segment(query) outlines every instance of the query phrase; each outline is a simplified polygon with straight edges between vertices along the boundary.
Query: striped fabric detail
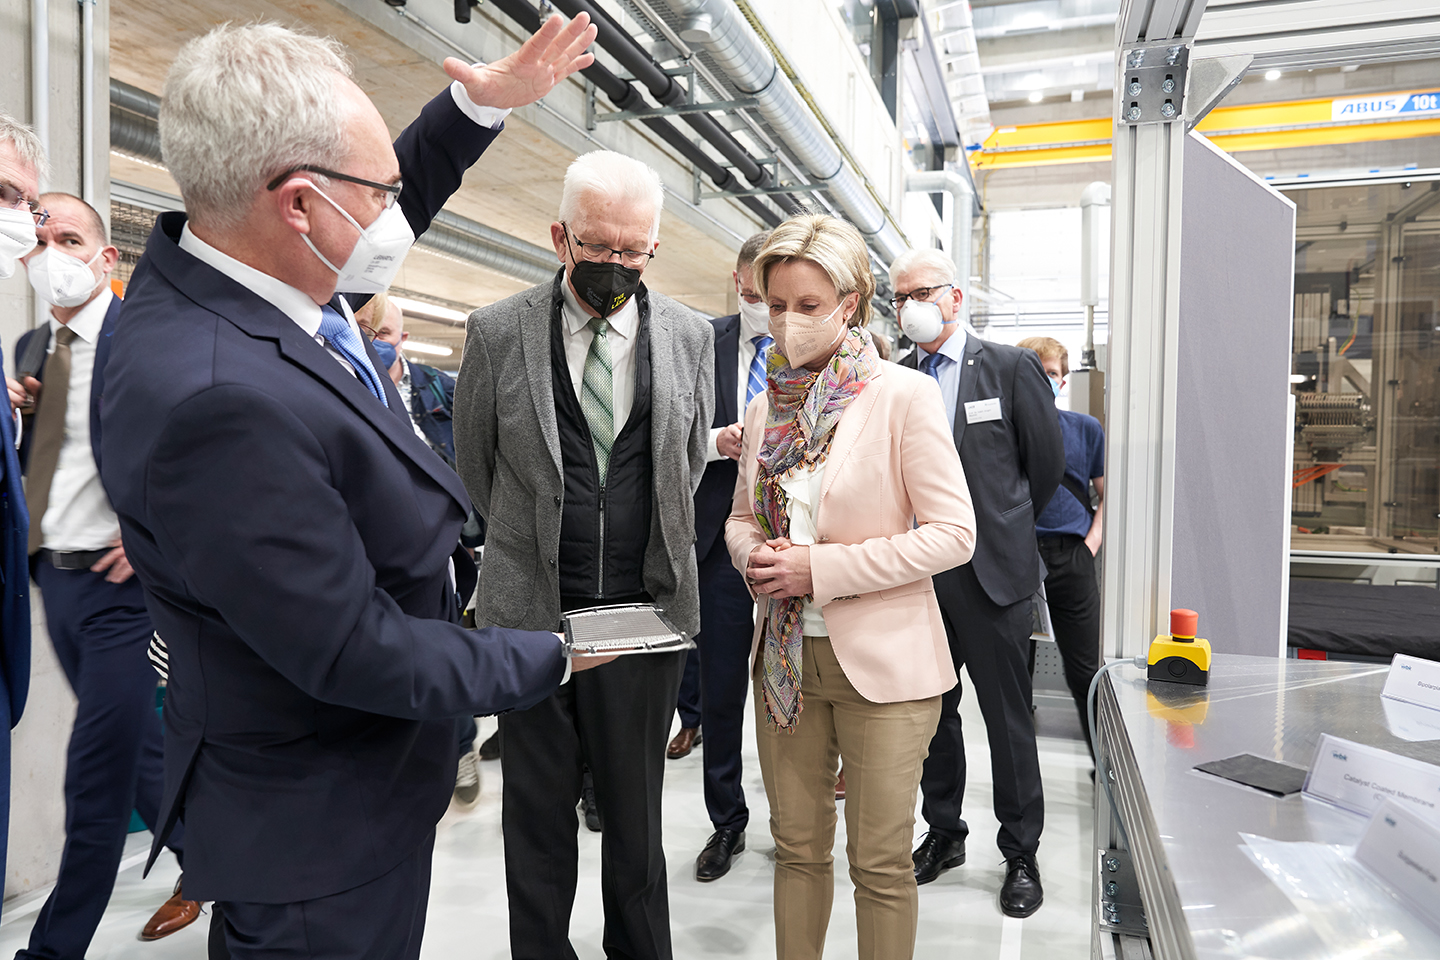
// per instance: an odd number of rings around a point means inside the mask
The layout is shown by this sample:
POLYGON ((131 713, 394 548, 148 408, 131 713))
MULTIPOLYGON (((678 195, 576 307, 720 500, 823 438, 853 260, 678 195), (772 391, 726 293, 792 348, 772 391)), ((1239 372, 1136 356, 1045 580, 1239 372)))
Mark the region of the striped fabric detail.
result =
MULTIPOLYGON (((746 410, 754 398, 766 389, 766 368, 769 350, 774 341, 772 337, 763 334, 750 339, 755 348, 755 353, 749 368, 745 405, 746 410)), ((740 418, 743 419, 745 411, 743 408, 740 412, 740 418)))
POLYGON ((591 318, 589 325, 594 334, 584 365, 580 403, 582 412, 587 421, 596 454, 599 475, 602 485, 607 475, 608 463, 616 434, 614 411, 614 377, 610 343, 608 339, 609 324, 605 318, 591 318))
POLYGON ((157 632, 152 635, 147 652, 148 659, 159 675, 161 681, 168 683, 168 675, 169 665, 167 645, 157 632))

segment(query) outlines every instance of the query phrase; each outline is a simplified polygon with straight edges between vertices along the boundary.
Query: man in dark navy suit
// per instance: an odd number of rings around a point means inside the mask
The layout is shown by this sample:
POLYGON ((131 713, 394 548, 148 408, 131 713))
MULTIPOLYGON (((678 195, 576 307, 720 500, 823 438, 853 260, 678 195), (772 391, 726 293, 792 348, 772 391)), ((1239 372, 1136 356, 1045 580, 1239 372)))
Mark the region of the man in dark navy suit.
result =
POLYGON ((387 287, 409 246, 496 135, 509 108, 531 102, 592 59, 581 53, 595 35, 584 15, 566 25, 556 16, 515 54, 481 68, 447 60, 452 83, 391 146, 384 120, 350 77, 338 45, 268 24, 221 27, 181 48, 167 81, 160 119, 161 146, 189 213, 162 215, 135 274, 106 375, 102 472, 158 632, 167 641, 166 778, 157 848, 185 813, 187 894, 221 906, 220 928, 232 957, 415 958, 421 946, 435 827, 454 789, 457 718, 527 707, 549 696, 570 672, 554 633, 460 627, 448 565, 470 505, 458 478, 413 431, 340 291, 365 295, 387 287))
POLYGON ((735 855, 744 850, 749 813, 742 786, 741 750, 755 605, 726 548, 723 529, 734 500, 744 414, 750 400, 765 395, 765 367, 773 341, 768 332, 768 309, 755 289, 751 267, 769 234, 761 233, 751 237, 741 246, 733 276, 740 302, 738 314, 711 320, 715 333, 715 415, 712 427, 707 466, 694 500, 702 632, 696 637, 699 666, 700 715, 703 719, 704 796, 714 832, 696 861, 696 880, 712 881, 728 873, 735 855))
MULTIPOLYGON (((101 485, 99 412, 106 364, 121 306, 108 281, 119 257, 96 210, 79 198, 61 192, 40 197, 50 216, 38 230, 37 248, 24 261, 31 286, 50 309, 50 322, 20 337, 14 356, 23 389, 36 400, 27 415, 21 452, 28 500, 35 517, 29 536, 30 571, 41 592, 52 647, 78 701, 65 773, 66 837, 57 882, 36 918, 27 949, 16 954, 20 959, 83 957, 108 904, 133 810, 154 830, 163 788, 163 737, 155 706, 157 677, 145 654, 153 630, 140 583, 134 579, 121 541, 119 522, 101 485)), ((174 895, 143 928, 142 939, 158 939, 190 924, 201 914, 199 904, 184 897, 178 884, 174 895)), ((178 829, 168 843, 183 865, 183 837, 178 829)))
MULTIPOLYGON (((8 393, 0 420, 0 721, 5 722, 5 735, 0 741, 0 876, 4 873, 8 835, 10 785, 10 739, 8 733, 19 721, 27 698, 30 669, 30 619, 27 545, 29 518, 21 481, 21 470, 16 452, 12 410, 15 404, 25 402, 24 390, 8 393)), ((29 252, 36 242, 37 223, 46 217, 38 201, 39 175, 45 163, 42 145, 33 130, 0 112, 0 279, 9 279, 18 268, 19 258, 29 252)))
MULTIPOLYGON (((1044 805, 1035 733, 1030 708, 1029 640, 1032 631, 1029 600, 1046 574, 1035 542, 1035 520, 1055 493, 1064 469, 1064 451, 1052 391, 1034 352, 965 334, 955 264, 942 251, 913 249, 897 259, 890 270, 901 329, 918 346, 898 362, 927 373, 938 381, 975 508, 977 531, 975 554, 969 563, 933 577, 956 669, 966 666, 985 722, 990 747, 995 813, 1000 825, 997 842, 1007 867, 999 898, 1001 910, 1010 917, 1027 917, 1040 907, 1043 897, 1036 855, 1043 825, 1044 805)), ((921 774, 922 814, 931 829, 913 855, 917 883, 924 884, 964 861, 968 827, 960 815, 967 769, 959 712, 960 683, 942 698, 941 717, 921 774)))

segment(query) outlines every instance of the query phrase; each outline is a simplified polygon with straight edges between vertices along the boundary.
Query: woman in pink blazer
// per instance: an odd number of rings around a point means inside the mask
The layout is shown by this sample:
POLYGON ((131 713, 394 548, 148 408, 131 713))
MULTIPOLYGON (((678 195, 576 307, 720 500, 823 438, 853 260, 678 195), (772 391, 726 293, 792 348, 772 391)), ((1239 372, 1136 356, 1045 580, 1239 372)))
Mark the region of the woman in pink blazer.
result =
POLYGON ((727 547, 759 603, 752 657, 760 759, 777 850, 774 907, 780 960, 821 957, 832 903, 836 772, 842 758, 847 778, 847 855, 855 891, 860 958, 907 958, 913 955, 918 906, 911 856, 915 803, 924 759, 939 718, 940 696, 957 682, 930 576, 970 560, 976 522, 938 385, 924 374, 880 361, 866 329, 874 287, 864 241, 854 226, 830 216, 800 216, 778 226, 753 265, 756 287, 769 305, 774 342, 766 390, 746 411, 740 477, 726 531, 727 547))

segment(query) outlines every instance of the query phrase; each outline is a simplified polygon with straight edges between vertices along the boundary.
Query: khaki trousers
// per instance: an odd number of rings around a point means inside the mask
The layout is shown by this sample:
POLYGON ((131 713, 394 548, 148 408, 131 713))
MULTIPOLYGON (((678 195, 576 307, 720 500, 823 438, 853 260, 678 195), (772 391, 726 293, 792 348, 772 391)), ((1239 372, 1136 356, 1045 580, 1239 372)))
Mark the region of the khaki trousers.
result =
POLYGON ((768 722, 758 678, 755 691, 760 766, 769 802, 771 831, 776 844, 774 902, 778 960, 818 960, 822 955, 834 895, 833 860, 837 760, 843 759, 847 783, 845 807, 849 869, 855 892, 860 960, 908 960, 914 953, 919 901, 911 857, 916 801, 924 760, 939 720, 940 697, 895 703, 872 703, 858 694, 843 672, 827 637, 805 637, 803 641, 802 686, 803 710, 793 733, 782 732, 768 722))

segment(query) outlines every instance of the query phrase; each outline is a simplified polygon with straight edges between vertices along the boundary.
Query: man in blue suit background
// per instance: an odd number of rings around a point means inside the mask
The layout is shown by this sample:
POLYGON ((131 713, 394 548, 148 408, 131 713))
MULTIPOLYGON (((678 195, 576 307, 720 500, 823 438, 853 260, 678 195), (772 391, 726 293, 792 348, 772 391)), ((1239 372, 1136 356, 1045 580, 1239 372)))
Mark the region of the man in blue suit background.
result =
MULTIPOLYGON (((8 393, 0 421, 0 720, 6 721, 6 734, 0 742, 0 876, 4 876, 8 834, 10 783, 10 739, 8 733, 19 722, 26 700, 30 670, 30 620, 27 548, 29 520, 21 482, 21 470, 16 452, 13 416, 14 403, 25 401, 23 390, 8 393)), ((38 203, 39 175, 45 164, 42 145, 32 130, 0 112, 0 279, 9 279, 17 269, 18 259, 34 248, 37 222, 45 217, 38 203)))
POLYGON ((338 45, 267 24, 221 27, 181 48, 167 81, 160 118, 162 149, 189 213, 162 215, 136 272, 106 375, 102 472, 158 631, 168 644, 170 683, 166 706, 166 784, 157 848, 185 811, 187 894, 222 907, 221 931, 233 957, 416 958, 423 931, 435 827, 454 790, 457 718, 528 707, 548 697, 570 672, 553 633, 460 627, 448 566, 470 505, 459 479, 412 429, 392 384, 337 290, 363 295, 385 289, 411 244, 499 131, 507 109, 534 101, 593 58, 582 52, 595 35, 583 14, 566 26, 557 16, 508 58, 477 68, 446 60, 452 83, 391 146, 385 122, 350 76, 338 45))

